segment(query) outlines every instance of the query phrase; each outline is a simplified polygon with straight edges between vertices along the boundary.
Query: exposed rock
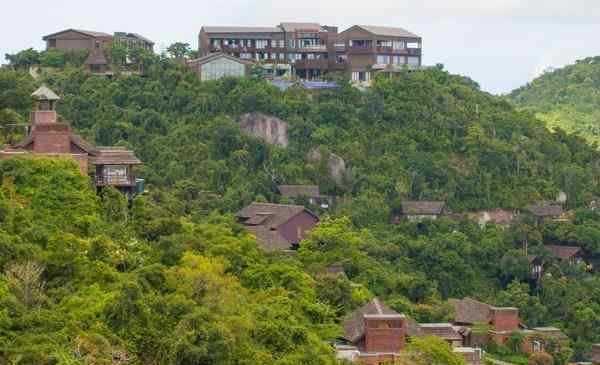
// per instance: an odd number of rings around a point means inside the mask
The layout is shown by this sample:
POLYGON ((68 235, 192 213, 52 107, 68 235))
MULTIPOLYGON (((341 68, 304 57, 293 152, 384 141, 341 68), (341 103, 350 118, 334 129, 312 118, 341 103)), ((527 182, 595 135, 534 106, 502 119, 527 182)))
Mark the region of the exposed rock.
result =
POLYGON ((287 148, 289 142, 288 137, 288 124, 282 120, 276 117, 267 115, 260 113, 247 113, 239 117, 240 127, 244 133, 262 139, 267 143, 285 148, 287 148))
MULTIPOLYGON (((333 153, 329 153, 327 157, 327 167, 330 177, 338 184, 342 183, 344 177, 346 173, 346 164, 343 158, 333 153)), ((319 163, 323 160, 323 155, 318 147, 313 149, 308 153, 307 158, 308 161, 314 163, 319 163)))

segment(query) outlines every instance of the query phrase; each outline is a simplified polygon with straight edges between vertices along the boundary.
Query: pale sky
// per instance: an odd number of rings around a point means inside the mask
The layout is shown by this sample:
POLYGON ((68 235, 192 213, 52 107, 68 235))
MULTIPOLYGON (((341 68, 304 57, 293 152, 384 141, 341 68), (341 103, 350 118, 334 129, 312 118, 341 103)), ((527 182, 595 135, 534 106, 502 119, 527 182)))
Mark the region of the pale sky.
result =
POLYGON ((4 54, 31 47, 43 49, 42 36, 67 28, 75 28, 108 32, 121 31, 136 32, 154 40, 159 51, 175 41, 189 42, 196 49, 199 29, 203 25, 256 25, 269 26, 284 22, 318 22, 325 25, 337 25, 342 30, 353 24, 396 26, 403 27, 423 37, 424 64, 431 65, 442 63, 450 72, 466 75, 479 82, 484 90, 496 93, 505 93, 524 84, 548 67, 558 67, 588 56, 600 55, 600 0, 321 0, 211 0, 119 0, 104 0, 100 2, 75 0, 29 1, 5 1, 0 12, 0 55, 3 63, 4 54))

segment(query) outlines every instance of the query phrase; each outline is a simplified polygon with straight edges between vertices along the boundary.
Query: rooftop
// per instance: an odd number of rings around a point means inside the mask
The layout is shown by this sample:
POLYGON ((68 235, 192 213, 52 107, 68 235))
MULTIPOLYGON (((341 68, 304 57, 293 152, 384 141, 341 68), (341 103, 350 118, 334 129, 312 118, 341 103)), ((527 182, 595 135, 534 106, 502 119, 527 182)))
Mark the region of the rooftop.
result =
POLYGON ((548 250, 554 257, 564 260, 569 259, 576 256, 582 252, 582 248, 577 246, 572 246, 550 245, 545 245, 544 248, 548 250))
POLYGON ((401 37, 408 38, 419 38, 419 36, 405 29, 398 27, 375 26, 373 25, 356 25, 359 27, 369 32, 379 36, 401 37))
POLYGON ((315 198, 320 196, 319 186, 315 185, 279 185, 278 188, 280 192, 283 196, 295 198, 304 196, 305 197, 315 198))
POLYGON ((40 100, 54 101, 62 99, 59 96, 46 86, 42 84, 42 86, 32 93, 32 97, 36 98, 40 100))
POLYGON ((282 32, 282 29, 278 27, 271 27, 249 26, 205 26, 201 28, 207 33, 278 33, 282 32))
POLYGON ((404 201, 401 203, 402 209, 402 213, 406 215, 437 215, 442 214, 443 210, 445 206, 445 202, 439 201, 404 201))

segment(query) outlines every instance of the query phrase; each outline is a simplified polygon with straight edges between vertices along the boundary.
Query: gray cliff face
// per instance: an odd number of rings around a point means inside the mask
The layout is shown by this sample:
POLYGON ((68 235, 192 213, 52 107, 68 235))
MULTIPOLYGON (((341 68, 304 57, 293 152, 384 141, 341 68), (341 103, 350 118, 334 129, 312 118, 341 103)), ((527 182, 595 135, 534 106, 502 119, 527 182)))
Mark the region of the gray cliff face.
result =
MULTIPOLYGON (((344 177, 346 173, 346 164, 343 158, 333 153, 329 153, 327 157, 327 167, 329 174, 334 181, 339 184, 342 183, 344 177)), ((314 148, 308 153, 307 158, 308 161, 314 163, 319 163, 322 161, 323 157, 321 152, 318 148, 314 148)))
POLYGON ((267 115, 260 113, 248 113, 243 115, 239 119, 240 127, 244 133, 262 139, 266 142, 283 148, 287 148, 289 142, 288 137, 288 124, 284 121, 276 117, 267 115))

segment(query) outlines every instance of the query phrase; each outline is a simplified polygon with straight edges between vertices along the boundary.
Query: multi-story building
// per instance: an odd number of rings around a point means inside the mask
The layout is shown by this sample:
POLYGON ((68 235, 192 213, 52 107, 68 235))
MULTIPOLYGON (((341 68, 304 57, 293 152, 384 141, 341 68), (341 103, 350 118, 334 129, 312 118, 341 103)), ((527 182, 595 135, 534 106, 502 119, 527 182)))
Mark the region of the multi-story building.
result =
POLYGON ((274 27, 202 27, 199 36, 199 45, 200 57, 215 53, 223 53, 243 59, 260 62, 269 75, 280 76, 287 73, 303 79, 317 78, 328 72, 335 71, 351 71, 354 81, 369 81, 374 71, 393 71, 408 66, 416 67, 421 66, 421 38, 403 29, 371 26, 354 26, 339 34, 335 26, 324 26, 317 23, 282 23, 274 27))
POLYGON ((394 72, 405 67, 416 68, 422 66, 422 41, 421 37, 402 28, 374 26, 355 25, 341 33, 339 37, 340 41, 339 47, 344 50, 339 56, 344 57, 347 64, 347 70, 352 73, 352 81, 369 81, 372 77, 374 72, 394 72))
POLYGON ((108 64, 104 52, 113 43, 120 44, 132 48, 141 48, 153 53, 154 42, 136 33, 115 32, 114 35, 102 32, 73 29, 68 29, 42 37, 46 44, 46 50, 57 49, 67 52, 86 51, 90 54, 85 62, 86 67, 92 72, 97 73, 106 73, 108 70, 108 64))

